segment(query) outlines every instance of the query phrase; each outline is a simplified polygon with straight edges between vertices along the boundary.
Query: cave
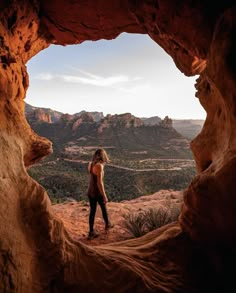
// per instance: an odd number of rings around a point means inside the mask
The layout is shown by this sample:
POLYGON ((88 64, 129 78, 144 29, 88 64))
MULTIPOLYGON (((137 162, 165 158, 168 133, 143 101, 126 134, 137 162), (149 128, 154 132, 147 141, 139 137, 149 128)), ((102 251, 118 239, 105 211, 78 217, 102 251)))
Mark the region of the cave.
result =
POLYGON ((0 292, 95 292, 164 292, 225 292, 235 290, 233 268, 236 258, 235 244, 236 234, 234 218, 236 204, 234 186, 236 175, 235 124, 236 110, 236 63, 235 58, 236 6, 231 0, 213 4, 202 1, 125 0, 119 1, 39 0, 4 1, 0 0, 0 73, 0 90, 1 162, 0 175, 1 201, 0 216, 1 220, 0 233, 0 292), (199 75, 196 85, 196 95, 207 114, 202 132, 190 143, 196 163, 198 173, 184 192, 184 202, 178 222, 163 227, 137 239, 94 247, 87 246, 70 238, 61 221, 54 216, 51 210, 51 203, 45 190, 27 174, 27 168, 52 152, 51 142, 33 132, 24 116, 24 100, 29 83, 26 64, 34 55, 52 44, 62 45, 79 44, 86 40, 113 39, 123 32, 147 34, 172 57, 178 69, 187 76, 199 75))

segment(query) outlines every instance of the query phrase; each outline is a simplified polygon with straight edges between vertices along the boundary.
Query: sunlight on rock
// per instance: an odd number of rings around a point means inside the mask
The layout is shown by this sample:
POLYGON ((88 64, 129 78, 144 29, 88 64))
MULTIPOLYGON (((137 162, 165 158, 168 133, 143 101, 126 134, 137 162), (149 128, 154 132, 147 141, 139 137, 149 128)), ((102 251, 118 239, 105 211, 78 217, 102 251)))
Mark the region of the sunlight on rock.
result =
POLYGON ((235 263, 235 241, 236 237, 235 222, 235 177, 236 171, 235 148, 235 116, 236 77, 235 52, 236 9, 232 1, 223 1, 214 5, 201 1, 161 1, 121 1, 85 1, 55 1, 17 1, 0 1, 1 22, 0 27, 0 113, 1 131, 0 138, 1 160, 0 177, 1 203, 0 216, 2 224, 0 228, 0 292, 186 292, 232 292, 236 290, 232 268, 235 263), (184 192, 184 201, 179 220, 152 231, 141 237, 128 240, 95 246, 88 245, 73 238, 62 221, 56 216, 45 189, 28 175, 26 168, 50 153, 52 149, 51 142, 35 133, 28 124, 24 114, 25 105, 24 100, 29 83, 26 64, 35 55, 52 44, 62 45, 79 44, 86 40, 113 39, 123 32, 147 34, 172 57, 178 69, 189 77, 200 73, 196 86, 198 99, 208 114, 201 133, 192 141, 191 146, 199 173, 184 192))

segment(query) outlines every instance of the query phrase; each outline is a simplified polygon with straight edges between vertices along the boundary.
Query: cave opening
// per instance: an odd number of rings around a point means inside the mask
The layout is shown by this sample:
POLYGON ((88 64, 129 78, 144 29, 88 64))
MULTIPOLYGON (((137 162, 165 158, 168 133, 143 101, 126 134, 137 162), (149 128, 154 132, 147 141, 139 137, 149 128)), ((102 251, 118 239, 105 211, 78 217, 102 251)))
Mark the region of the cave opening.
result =
POLYGON ((53 142, 53 154, 30 168, 27 172, 45 188, 53 204, 74 201, 82 202, 85 211, 87 204, 87 165, 95 149, 99 147, 105 148, 111 160, 111 164, 106 167, 105 185, 110 201, 115 202, 133 199, 163 190, 169 190, 167 205, 171 205, 171 196, 178 202, 178 214, 182 200, 182 192, 196 174, 195 162, 190 149, 190 142, 200 131, 204 121, 204 113, 198 101, 194 96, 194 85, 196 77, 186 77, 176 68, 172 59, 154 42, 147 35, 129 34, 124 33, 114 40, 104 40, 63 47, 54 45, 41 52, 27 63, 30 80, 30 84, 25 101, 26 105, 25 110, 27 120, 35 132, 53 142))
MULTIPOLYGON (((25 292, 26 288, 30 292, 85 292, 88 288, 92 291, 183 292, 227 292, 236 286, 232 275, 235 251, 235 133, 235 62, 228 60, 233 56, 235 28, 235 6, 233 1, 225 1, 213 7, 203 1, 183 1, 180 6, 178 1, 33 1, 1 1, 0 47, 1 137, 1 221, 0 262, 2 267, 0 279, 0 292, 25 292), (51 44, 77 44, 85 40, 112 39, 123 31, 149 34, 175 61, 177 67, 187 75, 200 74, 197 85, 197 95, 207 113, 207 117, 202 131, 191 143, 199 173, 185 190, 183 207, 178 222, 163 227, 136 239, 93 247, 88 246, 72 237, 68 232, 67 226, 52 211, 53 207, 44 188, 27 174, 26 169, 51 152, 51 145, 49 141, 37 135, 26 121, 24 114, 24 99, 28 84, 26 61, 51 44)), ((41 178, 46 177, 42 172, 41 178)))

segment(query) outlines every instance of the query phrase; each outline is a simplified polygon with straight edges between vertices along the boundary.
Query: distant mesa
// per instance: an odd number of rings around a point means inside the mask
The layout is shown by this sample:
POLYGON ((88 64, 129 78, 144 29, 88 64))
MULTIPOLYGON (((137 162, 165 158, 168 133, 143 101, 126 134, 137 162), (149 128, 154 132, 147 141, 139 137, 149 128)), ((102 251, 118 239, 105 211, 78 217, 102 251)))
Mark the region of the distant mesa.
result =
POLYGON ((139 118, 136 117, 130 113, 125 113, 123 114, 107 115, 104 119, 103 121, 108 121, 108 123, 115 127, 117 126, 121 126, 126 128, 133 127, 138 127, 144 125, 143 121, 139 118))
POLYGON ((41 122, 52 123, 52 118, 50 113, 43 110, 39 108, 37 109, 35 109, 30 112, 28 112, 27 117, 30 122, 41 122))
MULTIPOLYGON (((60 120, 65 122, 70 121, 74 119, 74 115, 73 115, 66 113, 67 114, 62 114, 60 118, 60 120)), ((58 119, 57 123, 59 121, 58 119)))
POLYGON ((31 123, 38 122, 43 121, 41 122, 53 123, 57 122, 62 117, 63 113, 53 110, 49 108, 41 108, 32 106, 26 103, 25 104, 25 113, 27 118, 31 123))
POLYGON ((80 120, 81 118, 82 122, 95 122, 95 120, 94 115, 88 112, 85 112, 80 115, 80 120))
POLYGON ((145 125, 159 125, 159 124, 162 120, 160 117, 156 116, 148 118, 146 118, 142 117, 144 118, 141 118, 145 125))
POLYGON ((118 114, 112 115, 108 114, 104 117, 102 112, 95 111, 91 112, 83 111, 73 114, 66 114, 47 108, 41 108, 35 107, 25 103, 25 111, 26 117, 30 124, 36 124, 40 122, 53 124, 56 123, 61 123, 64 125, 70 125, 72 122, 71 129, 75 132, 82 123, 97 123, 97 132, 102 133, 106 129, 111 127, 113 128, 122 127, 126 128, 146 126, 153 126, 157 125, 161 126, 165 128, 173 128, 182 135, 188 139, 192 139, 197 136, 200 132, 204 124, 204 120, 198 119, 172 119, 167 116, 162 120, 159 116, 149 117, 141 117, 143 118, 136 117, 130 113, 118 114))
POLYGON ((86 115, 88 114, 92 116, 95 122, 97 122, 104 118, 103 112, 99 112, 95 111, 89 112, 82 110, 84 111, 79 112, 73 115, 77 116, 75 117, 80 117, 84 115, 84 114, 86 115))
MULTIPOLYGON (((32 107, 30 112, 28 107, 26 117, 34 131, 41 136, 48 138, 53 143, 54 149, 54 153, 56 152, 58 157, 63 156, 68 156, 71 158, 81 158, 86 159, 90 158, 94 147, 103 147, 105 146, 109 148, 109 152, 114 159, 116 157, 124 159, 141 156, 152 158, 160 157, 161 158, 192 158, 192 154, 189 145, 189 140, 184 137, 172 127, 172 120, 167 116, 157 124, 151 125, 145 125, 143 119, 136 117, 130 113, 118 114, 113 115, 109 114, 97 121, 99 112, 90 112, 82 111, 73 115, 54 112, 50 109, 32 107), (38 110, 42 115, 35 117, 38 110), (60 118, 55 121, 53 123, 53 117, 60 118), (42 116, 45 112, 45 117, 42 116)), ((103 115, 99 114, 100 118, 103 115)))
POLYGON ((142 120, 141 119, 134 116, 130 113, 125 113, 123 114, 117 114, 113 115, 109 114, 103 119, 100 121, 100 125, 98 129, 98 133, 102 133, 103 131, 103 129, 110 128, 118 128, 118 127, 122 128, 126 128, 143 126, 144 124, 142 120))
POLYGON ((79 118, 77 119, 76 120, 73 124, 72 129, 73 131, 77 130, 81 123, 91 123, 95 122, 95 120, 92 114, 88 112, 83 112, 79 118))
POLYGON ((70 121, 79 117, 80 118, 85 122, 93 121, 97 122, 104 118, 104 116, 102 112, 96 112, 98 111, 91 112, 83 111, 73 114, 63 113, 49 108, 35 107, 27 103, 25 103, 25 112, 27 119, 31 122, 40 122, 40 121, 49 123, 53 123, 70 121))
POLYGON ((203 126, 205 120, 199 119, 173 119, 173 127, 180 133, 184 136, 190 139, 192 139, 198 135, 200 133, 203 126))

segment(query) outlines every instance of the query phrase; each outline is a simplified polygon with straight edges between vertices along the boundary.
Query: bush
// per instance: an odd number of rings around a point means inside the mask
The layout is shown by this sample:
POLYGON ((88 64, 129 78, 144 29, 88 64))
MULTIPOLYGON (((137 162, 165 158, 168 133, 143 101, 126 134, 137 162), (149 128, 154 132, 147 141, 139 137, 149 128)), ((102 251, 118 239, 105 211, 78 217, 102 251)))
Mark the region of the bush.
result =
POLYGON ((158 207, 160 208, 149 208, 149 209, 145 211, 145 220, 148 232, 156 229, 165 225, 170 222, 171 222, 170 215, 167 209, 163 207, 158 207))
POLYGON ((139 237, 151 231, 161 227, 169 223, 173 222, 177 220, 179 215, 180 209, 177 207, 172 206, 171 210, 170 211, 163 207, 153 208, 146 209, 139 212, 131 213, 123 215, 123 216, 125 220, 125 226, 129 233, 130 233, 135 237, 139 237))
POLYGON ((145 224, 144 214, 143 212, 140 212, 136 213, 131 213, 123 215, 123 216, 125 219, 125 226, 128 231, 135 237, 139 237, 148 232, 145 231, 145 227, 144 222, 145 224))

